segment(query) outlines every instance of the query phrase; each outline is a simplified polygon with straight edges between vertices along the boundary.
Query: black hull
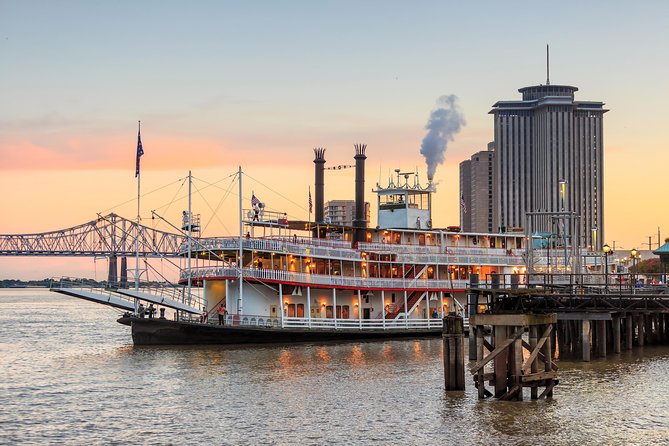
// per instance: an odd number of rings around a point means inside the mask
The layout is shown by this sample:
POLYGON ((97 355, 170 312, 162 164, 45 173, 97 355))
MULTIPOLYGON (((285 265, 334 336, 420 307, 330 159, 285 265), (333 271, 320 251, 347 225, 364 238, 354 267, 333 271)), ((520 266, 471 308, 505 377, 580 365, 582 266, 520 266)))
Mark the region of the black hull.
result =
POLYGON ((131 326, 133 343, 137 345, 203 345, 226 344, 262 344, 337 341, 364 340, 383 340, 401 338, 431 337, 439 336, 443 333, 441 328, 429 329, 360 330, 356 329, 329 329, 271 328, 243 326, 226 326, 210 325, 161 319, 154 319, 130 317, 121 317, 117 322, 131 326))

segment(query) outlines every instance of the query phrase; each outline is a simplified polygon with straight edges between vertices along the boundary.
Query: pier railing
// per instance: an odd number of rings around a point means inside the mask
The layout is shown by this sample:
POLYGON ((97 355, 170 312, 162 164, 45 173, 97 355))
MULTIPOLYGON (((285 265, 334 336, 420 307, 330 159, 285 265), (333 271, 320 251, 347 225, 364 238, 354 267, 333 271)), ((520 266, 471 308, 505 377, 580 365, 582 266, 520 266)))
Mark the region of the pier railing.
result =
POLYGON ((554 291, 559 294, 569 293, 574 294, 605 294, 609 295, 652 294, 669 294, 669 287, 667 283, 667 275, 661 274, 615 273, 608 274, 603 273, 577 274, 541 273, 531 274, 489 274, 485 276, 485 280, 474 287, 488 289, 520 289, 525 288, 532 289, 543 288, 554 291))

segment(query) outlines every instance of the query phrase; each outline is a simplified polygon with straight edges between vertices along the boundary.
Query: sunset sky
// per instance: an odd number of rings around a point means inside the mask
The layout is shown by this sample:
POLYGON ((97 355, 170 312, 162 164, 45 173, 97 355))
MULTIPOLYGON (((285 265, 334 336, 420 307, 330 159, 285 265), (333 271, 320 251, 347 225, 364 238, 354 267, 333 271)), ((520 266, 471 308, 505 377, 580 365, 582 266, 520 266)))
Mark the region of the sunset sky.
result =
MULTIPOLYGON (((228 178, 240 165, 250 178, 245 181, 244 201, 254 192, 273 209, 289 212, 291 218, 307 219, 307 190, 313 183, 313 147, 325 147, 328 165, 353 164, 354 143, 367 143, 367 199, 373 201, 372 187, 396 168, 419 170, 425 179, 425 163, 419 152, 428 118, 440 95, 457 95, 466 124, 447 147, 445 163, 437 169, 438 192, 434 209, 435 226, 459 224, 458 165, 493 139, 491 107, 498 100, 520 100, 519 88, 546 82, 545 46, 551 44, 550 83, 577 86, 576 100, 605 101, 605 217, 606 242, 623 249, 640 248, 661 228, 663 238, 669 236, 667 118, 669 58, 669 1, 542 2, 360 1, 116 1, 112 2, 0 0, 0 210, 0 234, 44 232, 74 226, 111 211, 134 219, 137 187, 134 169, 138 120, 142 120, 142 192, 142 219, 150 219, 152 209, 176 216, 185 208, 183 179, 191 169, 199 187, 215 182, 193 202, 206 224, 205 237, 236 233, 237 191, 227 194, 228 178)), ((38 279, 59 274, 102 278, 101 260, 26 258, 0 258, 0 278, 38 279)), ((353 171, 326 172, 326 199, 353 199, 353 171)))

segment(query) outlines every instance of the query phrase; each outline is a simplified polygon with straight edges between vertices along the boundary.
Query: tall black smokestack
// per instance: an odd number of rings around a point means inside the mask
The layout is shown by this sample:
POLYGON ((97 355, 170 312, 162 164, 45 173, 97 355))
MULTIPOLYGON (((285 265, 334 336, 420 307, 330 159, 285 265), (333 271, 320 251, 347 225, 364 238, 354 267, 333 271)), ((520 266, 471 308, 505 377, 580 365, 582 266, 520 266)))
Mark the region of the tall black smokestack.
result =
POLYGON ((355 196, 355 218, 353 222, 353 225, 355 229, 354 243, 365 241, 365 236, 367 225, 364 194, 365 190, 365 163, 366 157, 365 152, 366 148, 366 144, 355 144, 355 150, 356 154, 354 158, 356 161, 355 196))
POLYGON ((314 161, 315 167, 315 222, 321 224, 324 220, 324 171, 325 157, 324 159, 325 148, 314 148, 315 157, 314 161))

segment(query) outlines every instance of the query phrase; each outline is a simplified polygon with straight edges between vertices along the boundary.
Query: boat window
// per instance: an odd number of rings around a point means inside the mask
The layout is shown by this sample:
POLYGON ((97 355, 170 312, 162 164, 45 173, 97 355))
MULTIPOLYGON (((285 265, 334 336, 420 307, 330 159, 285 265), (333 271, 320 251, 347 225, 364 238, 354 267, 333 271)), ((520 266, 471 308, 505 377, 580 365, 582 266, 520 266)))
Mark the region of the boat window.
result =
POLYGON ((333 308, 330 304, 329 306, 326 306, 326 318, 333 318, 333 308))
POLYGON ((350 312, 349 307, 348 305, 344 305, 342 306, 341 307, 341 318, 344 319, 349 319, 350 317, 350 312))
POLYGON ((287 317, 295 317, 296 311, 296 305, 294 304, 288 304, 287 307, 287 317))
POLYGON ((296 313, 297 317, 303 318, 304 316, 304 304, 297 304, 296 307, 296 313))

